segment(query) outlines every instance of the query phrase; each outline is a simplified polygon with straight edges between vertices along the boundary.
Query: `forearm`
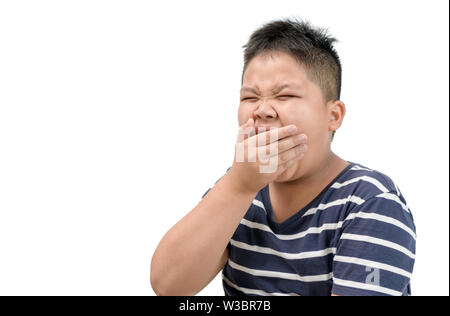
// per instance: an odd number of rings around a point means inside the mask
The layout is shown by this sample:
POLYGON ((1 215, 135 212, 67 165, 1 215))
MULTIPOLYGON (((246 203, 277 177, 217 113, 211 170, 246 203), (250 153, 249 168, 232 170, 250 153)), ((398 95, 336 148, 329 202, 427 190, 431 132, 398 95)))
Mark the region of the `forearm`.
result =
POLYGON ((213 187, 197 206, 168 231, 159 244, 152 259, 151 270, 151 281, 156 293, 164 295, 194 295, 212 280, 223 265, 222 258, 227 245, 233 234, 251 203, 255 194, 249 192, 245 193, 234 186, 231 170, 213 187))

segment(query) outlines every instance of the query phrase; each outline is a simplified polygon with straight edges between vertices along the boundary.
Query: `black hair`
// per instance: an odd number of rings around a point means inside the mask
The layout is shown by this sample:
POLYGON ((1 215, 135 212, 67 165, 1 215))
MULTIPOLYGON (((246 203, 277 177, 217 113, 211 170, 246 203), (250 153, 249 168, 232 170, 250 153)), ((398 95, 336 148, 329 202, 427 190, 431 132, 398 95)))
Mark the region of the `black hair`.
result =
MULTIPOLYGON (((241 81, 242 84, 244 73, 250 61, 257 55, 278 51, 286 52, 295 58, 299 63, 305 67, 309 79, 317 84, 321 89, 325 102, 339 100, 341 87, 341 74, 342 70, 339 56, 333 46, 337 39, 328 35, 328 30, 321 28, 315 28, 308 22, 296 19, 283 19, 270 22, 264 25, 252 33, 247 43, 243 46, 244 50, 244 64, 241 81)), ((332 134, 332 139, 334 138, 335 130, 332 134)))

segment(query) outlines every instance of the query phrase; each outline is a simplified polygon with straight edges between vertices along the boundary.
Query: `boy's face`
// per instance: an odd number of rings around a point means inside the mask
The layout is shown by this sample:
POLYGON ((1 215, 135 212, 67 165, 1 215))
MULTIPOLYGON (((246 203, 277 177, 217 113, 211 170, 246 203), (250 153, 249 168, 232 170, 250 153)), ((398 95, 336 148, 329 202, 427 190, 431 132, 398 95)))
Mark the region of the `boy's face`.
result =
POLYGON ((256 129, 261 126, 280 127, 292 124, 297 126, 299 133, 305 133, 308 138, 307 143, 308 149, 303 158, 296 164, 289 168, 275 180, 278 182, 291 181, 318 171, 326 160, 330 152, 330 140, 332 128, 330 122, 331 111, 325 103, 319 86, 308 79, 306 71, 291 55, 283 52, 273 52, 275 53, 257 55, 249 63, 243 77, 238 114, 239 126, 245 123, 251 116, 254 120, 256 129))

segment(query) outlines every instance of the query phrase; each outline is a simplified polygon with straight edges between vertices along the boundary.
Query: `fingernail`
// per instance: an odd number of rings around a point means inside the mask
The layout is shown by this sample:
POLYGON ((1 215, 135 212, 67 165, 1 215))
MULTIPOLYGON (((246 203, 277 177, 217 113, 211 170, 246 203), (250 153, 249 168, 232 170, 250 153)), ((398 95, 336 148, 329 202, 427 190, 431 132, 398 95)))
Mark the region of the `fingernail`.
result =
POLYGON ((297 131, 297 127, 294 125, 293 125, 289 127, 289 132, 291 132, 292 133, 297 131))

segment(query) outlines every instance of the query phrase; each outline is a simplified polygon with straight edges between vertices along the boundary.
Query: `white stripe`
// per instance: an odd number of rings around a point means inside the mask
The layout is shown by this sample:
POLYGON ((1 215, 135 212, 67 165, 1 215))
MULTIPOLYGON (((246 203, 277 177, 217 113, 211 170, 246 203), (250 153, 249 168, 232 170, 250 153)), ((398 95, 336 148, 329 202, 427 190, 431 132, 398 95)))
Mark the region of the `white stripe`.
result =
POLYGON ((400 204, 404 210, 405 209, 409 214, 410 212, 409 207, 402 202, 399 197, 400 193, 398 188, 396 184, 394 183, 395 188, 398 194, 397 195, 390 193, 388 193, 389 191, 386 187, 382 185, 379 181, 374 178, 367 176, 361 176, 346 181, 342 183, 337 182, 332 185, 331 188, 338 189, 349 184, 356 182, 360 180, 372 183, 373 184, 379 189, 383 192, 382 193, 377 195, 377 197, 381 197, 392 200, 400 204))
POLYGON ((225 281, 227 285, 236 289, 246 294, 251 294, 265 296, 300 296, 299 294, 295 293, 286 293, 270 292, 266 292, 262 290, 252 289, 241 287, 237 285, 232 282, 222 274, 222 279, 225 281))
POLYGON ((359 205, 364 203, 366 201, 365 200, 357 196, 350 195, 346 198, 340 199, 324 204, 320 204, 318 205, 320 206, 309 209, 302 217, 315 214, 318 210, 323 210, 325 209, 333 206, 346 204, 347 202, 351 202, 355 203, 359 205))
POLYGON ((381 197, 387 199, 392 200, 398 203, 406 212, 410 213, 410 211, 407 205, 406 205, 400 200, 399 196, 396 195, 392 193, 383 193, 379 194, 375 197, 381 197))
POLYGON ((381 269, 395 273, 404 276, 408 278, 411 278, 412 274, 405 270, 391 265, 385 264, 378 262, 362 259, 354 257, 342 256, 338 255, 334 256, 334 261, 361 265, 363 266, 381 269))
POLYGON ((252 203, 253 204, 261 208, 267 213, 267 212, 264 205, 261 201, 254 199, 252 203))
POLYGON ((337 278, 333 278, 333 282, 338 285, 343 286, 361 289, 367 290, 374 291, 390 295, 399 296, 403 295, 402 294, 401 292, 397 291, 387 288, 371 284, 357 282, 339 279, 337 278))
POLYGON ((412 230, 401 222, 393 218, 387 216, 381 215, 374 213, 368 213, 361 211, 357 213, 353 213, 349 214, 345 220, 345 221, 353 219, 356 217, 361 218, 368 219, 372 219, 390 224, 391 224, 398 227, 403 230, 409 234, 416 240, 416 235, 413 230, 412 230))
POLYGON ((364 168, 357 165, 355 165, 349 170, 362 170, 369 171, 373 171, 372 169, 364 168))
POLYGON ((241 242, 231 239, 230 241, 231 245, 235 246, 235 247, 255 252, 267 254, 274 255, 290 260, 305 259, 310 258, 321 257, 325 256, 329 254, 336 254, 336 248, 328 248, 321 250, 296 253, 287 253, 278 251, 271 248, 266 247, 262 247, 241 242))
POLYGON ((341 235, 341 239, 353 240, 371 243, 381 245, 390 248, 394 249, 403 253, 413 259, 415 259, 415 255, 410 251, 404 247, 395 243, 381 239, 369 236, 363 235, 351 234, 345 233, 341 235))
POLYGON ((338 189, 342 187, 361 180, 364 181, 371 183, 377 187, 380 191, 385 192, 389 192, 389 190, 384 186, 376 179, 372 177, 366 176, 361 176, 359 177, 353 178, 342 183, 337 182, 332 185, 331 188, 333 188, 338 189))
POLYGON ((318 275, 305 276, 301 276, 297 274, 288 273, 275 271, 261 270, 253 269, 245 267, 234 262, 230 259, 228 259, 228 265, 234 269, 242 271, 252 275, 265 277, 269 277, 286 279, 299 281, 304 282, 312 282, 325 281, 330 279, 333 277, 333 273, 324 274, 318 275))
POLYGON ((250 221, 243 218, 240 222, 240 224, 247 226, 247 227, 259 229, 265 231, 270 232, 275 235, 276 235, 267 225, 250 221))
POLYGON ((242 219, 240 223, 248 227, 258 229, 272 233, 276 237, 281 240, 288 240, 299 239, 304 237, 309 234, 318 234, 325 230, 334 230, 341 227, 343 223, 343 221, 336 223, 332 223, 324 224, 319 227, 311 227, 304 231, 294 234, 288 235, 276 234, 271 230, 269 226, 260 223, 256 223, 245 219, 242 219))
POLYGON ((342 222, 323 224, 322 226, 318 227, 311 227, 306 230, 296 234, 288 235, 274 234, 281 240, 288 240, 299 239, 304 237, 309 234, 320 234, 322 231, 327 230, 335 230, 342 227, 343 221, 340 221, 342 222))

